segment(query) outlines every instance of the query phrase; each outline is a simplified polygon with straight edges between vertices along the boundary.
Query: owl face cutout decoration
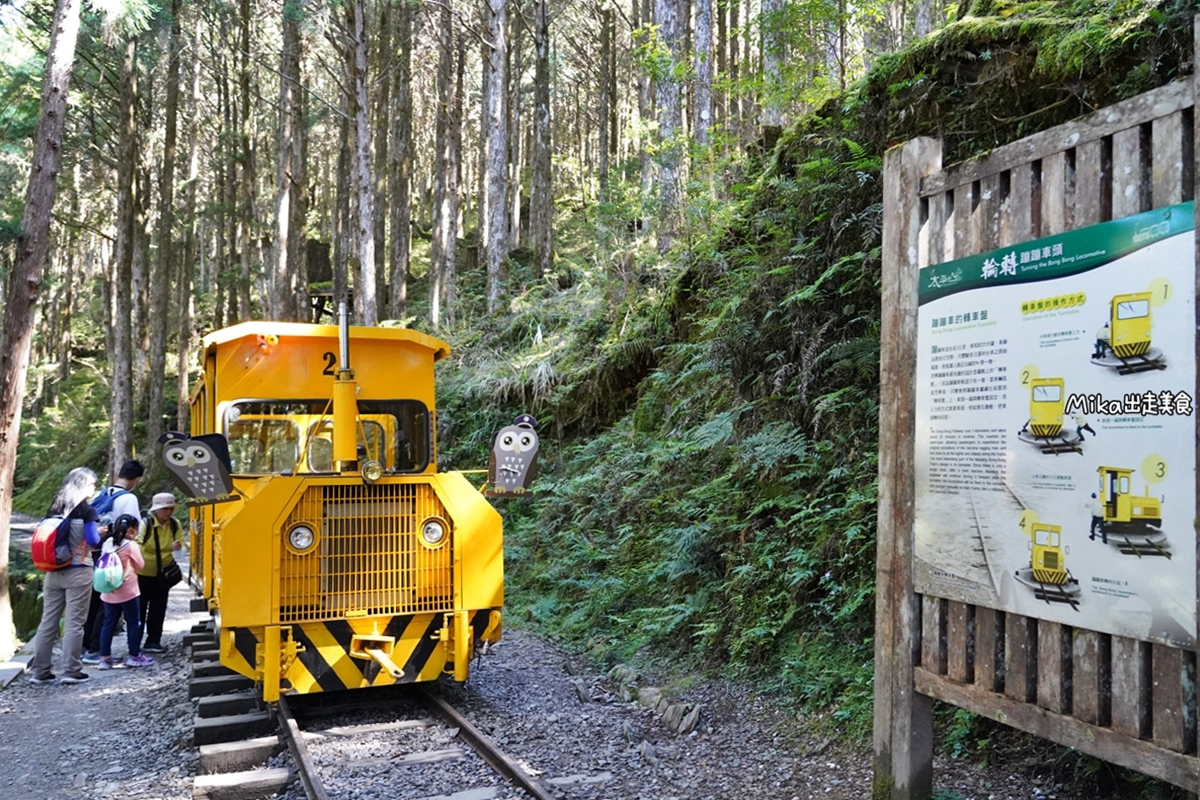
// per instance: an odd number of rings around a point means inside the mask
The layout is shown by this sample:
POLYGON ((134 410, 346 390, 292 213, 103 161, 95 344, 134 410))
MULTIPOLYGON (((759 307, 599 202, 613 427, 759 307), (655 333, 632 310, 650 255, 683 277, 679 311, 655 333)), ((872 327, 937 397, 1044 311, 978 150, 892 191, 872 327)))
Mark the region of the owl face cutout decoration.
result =
POLYGON ((525 496, 529 494, 528 488, 534 477, 539 443, 536 427, 536 420, 527 413, 516 416, 513 424, 502 428, 495 436, 489 459, 488 488, 485 493, 488 497, 504 497, 525 496))
POLYGON ((193 437, 177 432, 167 432, 158 440, 162 447, 162 460, 177 488, 191 499, 189 505, 205 505, 231 501, 237 499, 230 475, 230 459, 227 440, 220 434, 209 434, 193 437))

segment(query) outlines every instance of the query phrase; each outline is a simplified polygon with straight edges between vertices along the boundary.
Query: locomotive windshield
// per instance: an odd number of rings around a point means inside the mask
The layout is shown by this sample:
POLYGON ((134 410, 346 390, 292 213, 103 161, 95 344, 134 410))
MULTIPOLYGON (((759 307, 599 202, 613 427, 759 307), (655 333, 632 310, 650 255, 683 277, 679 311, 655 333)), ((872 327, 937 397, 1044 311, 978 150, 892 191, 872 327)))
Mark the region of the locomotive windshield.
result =
POLYGON ((1057 402, 1061 400, 1061 387, 1054 385, 1044 385, 1033 387, 1033 402, 1057 402))
POLYGON ((1117 319, 1122 320, 1147 317, 1149 314, 1149 302, 1146 300, 1135 300, 1133 301, 1122 301, 1117 304, 1117 319))
MULTIPOLYGON (((233 474, 323 473, 334 471, 332 452, 332 420, 328 400, 294 401, 246 400, 232 403, 225 412, 225 433, 229 443, 233 474)), ((387 473, 421 472, 431 460, 431 426, 429 410, 419 401, 363 401, 358 402, 359 418, 357 443, 361 459, 369 458, 380 462, 387 473)))

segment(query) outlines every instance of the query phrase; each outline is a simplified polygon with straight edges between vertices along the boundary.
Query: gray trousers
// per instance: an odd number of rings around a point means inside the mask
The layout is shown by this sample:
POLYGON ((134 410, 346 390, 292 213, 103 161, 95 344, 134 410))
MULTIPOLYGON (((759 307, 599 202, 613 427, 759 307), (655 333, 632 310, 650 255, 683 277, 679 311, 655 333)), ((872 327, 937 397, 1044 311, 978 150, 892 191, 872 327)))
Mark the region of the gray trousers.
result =
POLYGON ((43 589, 43 611, 35 640, 35 655, 28 667, 35 677, 46 677, 52 674, 53 650, 59 636, 59 623, 65 612, 65 621, 63 627, 63 674, 74 675, 82 671, 81 653, 83 637, 83 627, 87 616, 91 598, 93 569, 88 567, 62 568, 46 574, 43 589))

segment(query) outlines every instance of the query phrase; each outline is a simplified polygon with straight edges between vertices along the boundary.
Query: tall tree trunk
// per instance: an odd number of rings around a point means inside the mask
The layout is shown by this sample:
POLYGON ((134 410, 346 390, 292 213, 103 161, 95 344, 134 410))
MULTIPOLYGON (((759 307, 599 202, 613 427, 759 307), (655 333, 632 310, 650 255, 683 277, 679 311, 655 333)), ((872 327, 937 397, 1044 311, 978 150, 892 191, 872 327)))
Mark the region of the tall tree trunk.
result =
POLYGON ((157 462, 159 437, 164 431, 163 413, 165 408, 165 371, 171 287, 175 265, 173 258, 174 184, 177 139, 180 67, 179 56, 180 21, 180 0, 171 0, 171 16, 166 53, 168 62, 165 108, 165 125, 159 189, 160 204, 157 259, 151 278, 150 357, 149 405, 147 417, 147 446, 142 458, 149 468, 157 462))
POLYGON ((676 0, 655 0, 655 17, 662 45, 669 54, 670 61, 660 72, 657 82, 657 96, 659 127, 658 179, 660 207, 657 245, 660 253, 667 253, 679 231, 679 213, 682 195, 681 153, 680 130, 682 123, 681 88, 676 69, 679 59, 680 23, 676 0))
POLYGON ((739 82, 740 78, 739 31, 739 0, 727 0, 729 18, 728 37, 722 44, 728 51, 728 85, 730 86, 727 103, 727 132, 731 134, 735 145, 740 144, 741 103, 742 89, 739 82))
MULTIPOLYGON (((653 108, 653 95, 651 78, 647 69, 643 67, 639 74, 638 89, 638 100, 640 139, 639 145, 640 157, 640 193, 642 212, 639 228, 642 236, 650 230, 649 208, 654 184, 654 165, 651 153, 651 145, 649 133, 649 126, 654 113, 653 108)), ((652 0, 641 0, 641 18, 643 27, 652 26, 652 0)))
POLYGON ((129 455, 133 413, 133 388, 132 365, 133 252, 135 247, 137 145, 136 111, 138 90, 136 64, 136 40, 131 37, 126 44, 123 60, 119 104, 119 154, 117 166, 117 235, 113 259, 112 328, 109 350, 111 370, 109 473, 113 475, 119 466, 129 455))
POLYGON ((694 72, 692 140, 700 148, 707 147, 709 139, 709 130, 713 115, 712 83, 713 79, 713 0, 696 0, 693 68, 694 72))
MULTIPOLYGON (((150 271, 149 259, 152 234, 151 229, 150 199, 151 175, 149 165, 153 160, 153 155, 142 158, 147 147, 147 137, 141 132, 148 131, 149 121, 144 115, 138 126, 138 163, 135 175, 135 195, 131 285, 133 302, 131 316, 133 351, 134 413, 144 415, 148 400, 149 359, 150 343, 149 327, 150 291, 149 277, 150 271)), ((148 108, 153 86, 147 85, 146 101, 141 106, 148 108)))
MULTIPOLYGON (((486 262, 488 221, 487 217, 488 201, 488 162, 489 90, 491 83, 489 76, 489 67, 491 46, 484 40, 481 44, 481 72, 479 132, 477 160, 479 165, 476 175, 478 249, 481 258, 486 262)), ((484 9, 482 24, 486 26, 488 12, 484 9)))
POLYGON ((449 135, 454 73, 454 27, 452 9, 447 5, 442 5, 438 36, 439 56, 436 77, 436 104, 433 222, 430 253, 429 286, 430 321, 433 330, 439 330, 449 238, 453 236, 454 221, 450 214, 449 135))
POLYGON ((551 95, 550 77, 548 0, 535 0, 535 63, 533 127, 534 131, 533 151, 531 155, 530 232, 533 243, 535 276, 540 278, 550 271, 553 259, 552 238, 553 225, 551 95))
POLYGON ((225 326, 225 296, 228 286, 228 272, 233 264, 231 245, 235 227, 233 210, 236 204, 236 150, 230 140, 234 127, 234 114, 228 64, 225 54, 228 49, 226 18, 222 15, 220 31, 220 47, 214 48, 213 59, 217 66, 217 77, 216 84, 223 129, 227 134, 218 138, 218 151, 226 168, 219 173, 219 203, 211 285, 201 286, 212 291, 214 295, 213 326, 218 329, 225 326))
POLYGON ((521 105, 523 70, 521 31, 524 24, 520 10, 520 4, 518 0, 517 11, 512 17, 510 52, 510 74, 509 127, 508 131, 510 156, 509 163, 509 186, 507 207, 510 211, 509 236, 509 249, 515 249, 521 245, 521 184, 524 155, 521 137, 521 105))
POLYGON ((288 284, 292 290, 298 321, 309 322, 308 235, 307 221, 310 203, 308 180, 308 128, 306 118, 307 100, 302 69, 304 44, 303 30, 298 35, 296 62, 298 84, 293 98, 294 138, 291 185, 291 208, 292 218, 289 227, 288 284))
POLYGON ((240 272, 238 282, 236 319, 240 321, 250 320, 251 315, 251 269, 253 246, 252 241, 254 230, 253 195, 256 184, 253 154, 252 119, 250 100, 251 75, 250 42, 251 5, 250 0, 240 0, 239 31, 240 64, 239 69, 239 93, 240 137, 239 160, 241 167, 241 179, 238 185, 238 195, 240 272))
POLYGON ((387 192, 389 136, 390 122, 388 115, 390 100, 391 82, 387 77, 394 68, 394 48, 392 44, 392 3, 387 0, 380 2, 377 60, 379 78, 376 82, 374 157, 373 163, 375 167, 373 177, 374 209, 373 246, 377 305, 386 309, 387 287, 386 260, 386 224, 389 218, 388 209, 390 199, 387 192))
MULTIPOLYGON (((726 0, 718 0, 715 11, 716 27, 714 46, 716 60, 715 69, 720 81, 717 85, 721 87, 713 98, 714 110, 713 123, 719 128, 726 126, 727 112, 727 92, 726 81, 728 65, 727 58, 727 14, 728 10, 726 0)), ((711 6, 712 0, 707 0, 711 6)))
MULTIPOLYGON (((188 173, 182 213, 186 226, 183 256, 180 263, 177 290, 178 325, 177 330, 177 430, 190 432, 190 403, 189 366, 192 347, 192 332, 195 315, 193 283, 197 256, 203 245, 198 221, 195 214, 199 168, 198 125, 198 105, 201 89, 201 59, 195 57, 188 102, 188 173)), ((201 36, 201 22, 198 14, 191 42, 193 51, 198 49, 201 36)))
POLYGON ((488 85, 487 110, 487 207, 485 233, 488 278, 487 305, 490 315, 500 311, 504 298, 505 267, 508 254, 508 221, 506 212, 507 180, 506 174, 508 145, 506 76, 507 72, 507 0, 488 0, 488 28, 489 42, 486 78, 488 85))
POLYGON ((297 3, 285 1, 282 8, 282 44, 280 56, 280 81, 277 142, 278 146, 277 157, 274 234, 272 243, 273 267, 271 273, 271 290, 268 305, 270 315, 276 319, 293 321, 298 319, 293 272, 288 263, 289 256, 294 252, 290 237, 296 235, 291 228, 294 216, 292 206, 296 186, 293 173, 296 160, 296 128, 304 122, 297 118, 299 84, 299 53, 300 21, 303 13, 297 3))
MULTIPOLYGON (((756 76, 751 50, 752 44, 752 22, 751 18, 752 6, 750 0, 746 0, 744 7, 744 23, 742 27, 742 70, 745 82, 750 83, 756 76)), ((752 127, 757 114, 756 106, 758 99, 756 90, 749 89, 741 93, 742 106, 740 119, 744 139, 749 140, 753 139, 752 127)))
POLYGON ((783 0, 762 0, 759 19, 764 88, 763 92, 764 122, 763 138, 768 149, 773 148, 783 125, 783 105, 782 66, 785 58, 782 14, 783 10, 783 0))
POLYGON ((609 138, 610 130, 609 109, 617 100, 611 93, 609 77, 614 56, 614 37, 615 29, 613 8, 605 1, 600 11, 600 22, 601 26, 600 39, 599 100, 598 118, 599 126, 598 171, 599 193, 600 201, 607 201, 610 163, 609 158, 610 153, 609 138))
POLYGON ((407 315, 407 283, 411 246, 412 201, 411 196, 412 161, 412 62, 413 32, 412 19, 416 9, 402 1, 397 11, 397 47, 400 59, 393 74, 394 85, 392 96, 395 108, 391 115, 391 133, 393 140, 390 150, 389 188, 391 196, 391 274, 390 318, 400 320, 407 315))
POLYGON ((454 323, 457 298, 456 276, 458 223, 460 218, 461 206, 464 85, 466 46, 465 33, 459 28, 456 37, 456 67, 455 86, 448 133, 447 194, 450 225, 445 254, 445 268, 443 279, 446 302, 446 319, 449 324, 454 323))
POLYGON ((915 11, 914 32, 915 36, 919 38, 928 35, 932 30, 932 4, 931 0, 918 0, 915 11))
POLYGON ((17 258, 3 313, 3 347, 0 351, 0 656, 6 657, 15 650, 15 634, 8 591, 8 560, 14 474, 23 400, 32 342, 33 319, 39 296, 47 254, 57 177, 60 170, 68 93, 80 18, 80 0, 58 0, 47 54, 39 120, 34 139, 34 150, 20 233, 17 242, 17 258))
POLYGON ((360 325, 373 326, 378 322, 376 299, 374 244, 372 163, 368 114, 367 68, 367 40, 365 26, 365 0, 353 0, 347 7, 347 24, 351 37, 348 65, 349 89, 352 94, 354 141, 352 150, 353 190, 358 204, 354 218, 357 268, 354 294, 356 318, 360 325))

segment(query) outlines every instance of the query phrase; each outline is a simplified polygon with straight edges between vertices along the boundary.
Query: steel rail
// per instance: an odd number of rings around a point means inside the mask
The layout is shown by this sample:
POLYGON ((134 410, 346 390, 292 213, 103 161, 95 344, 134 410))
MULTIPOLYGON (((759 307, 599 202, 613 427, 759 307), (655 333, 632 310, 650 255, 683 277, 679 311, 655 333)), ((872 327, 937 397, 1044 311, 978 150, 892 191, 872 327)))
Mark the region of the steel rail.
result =
POLYGON ((423 687, 419 692, 419 696, 429 710, 436 714, 449 724, 459 728, 460 736, 477 751, 492 768, 518 786, 536 800, 555 800, 553 796, 541 781, 528 774, 522 767, 501 750, 492 739, 477 728, 444 700, 423 687))
POLYGON ((295 763, 306 793, 308 800, 331 800, 322 783, 305 741, 285 696, 281 695, 276 702, 280 725, 280 729, 295 763))

